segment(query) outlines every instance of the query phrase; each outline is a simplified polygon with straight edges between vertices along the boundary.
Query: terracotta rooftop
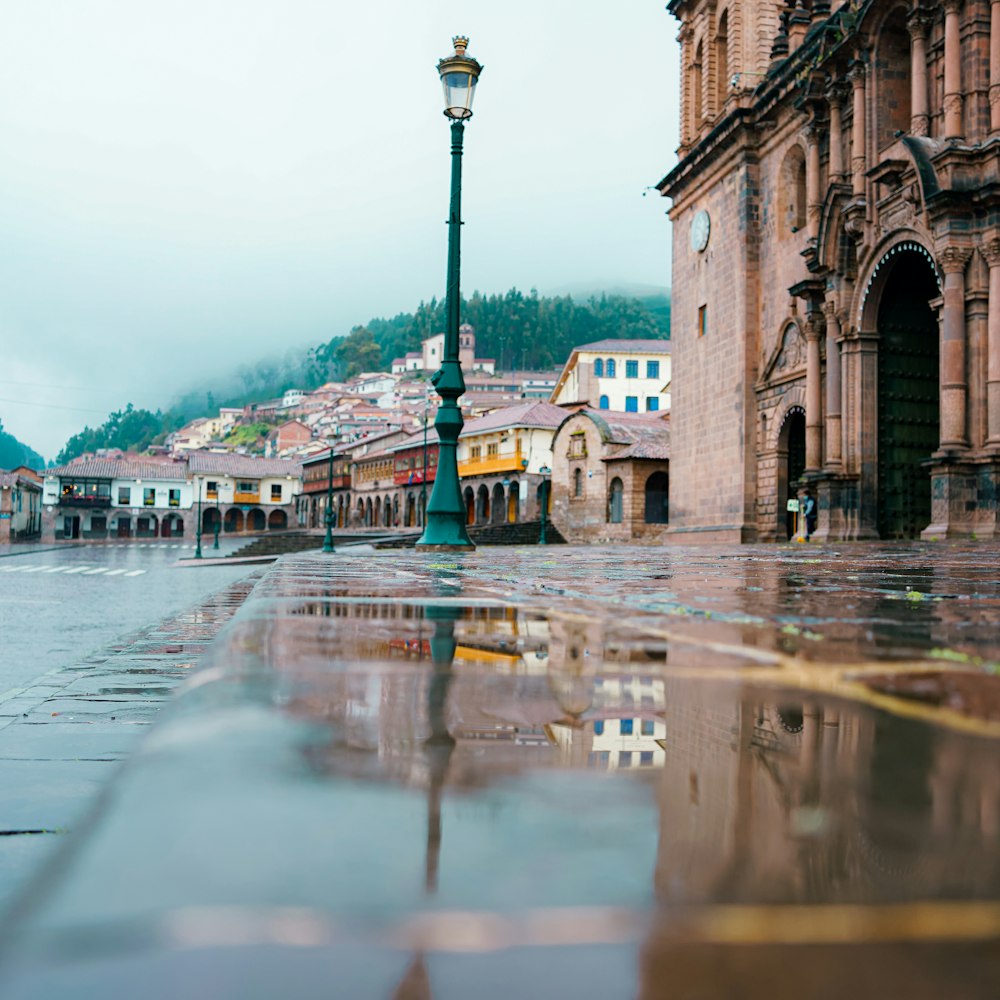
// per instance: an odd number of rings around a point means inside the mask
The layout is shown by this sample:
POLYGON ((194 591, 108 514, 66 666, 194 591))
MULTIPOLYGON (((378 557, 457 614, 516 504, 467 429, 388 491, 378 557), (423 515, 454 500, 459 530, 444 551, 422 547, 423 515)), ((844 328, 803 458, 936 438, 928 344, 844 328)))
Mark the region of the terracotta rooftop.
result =
POLYGON ((184 480, 187 476, 187 464, 182 461, 161 462, 126 459, 83 457, 66 465, 46 470, 46 475, 73 478, 113 479, 184 480))
POLYGON ((461 436, 484 433, 490 431, 507 427, 539 427, 556 429, 567 416, 564 409, 542 400, 535 400, 515 405, 499 408, 469 422, 464 427, 461 436))
POLYGON ((213 473, 221 475, 244 476, 255 478, 267 476, 301 476, 301 463, 295 460, 275 458, 267 459, 244 455, 197 452, 193 452, 188 455, 188 464, 192 473, 205 474, 213 473))

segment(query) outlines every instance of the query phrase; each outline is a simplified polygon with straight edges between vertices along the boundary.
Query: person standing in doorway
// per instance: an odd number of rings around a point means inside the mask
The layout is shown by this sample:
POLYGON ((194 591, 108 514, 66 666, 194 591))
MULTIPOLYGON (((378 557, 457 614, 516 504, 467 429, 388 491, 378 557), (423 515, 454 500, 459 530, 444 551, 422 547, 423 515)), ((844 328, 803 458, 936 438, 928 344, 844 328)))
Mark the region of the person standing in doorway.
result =
POLYGON ((816 529, 817 523, 817 507, 816 502, 810 490, 807 488, 802 504, 802 508, 805 521, 806 533, 806 539, 809 540, 816 529))

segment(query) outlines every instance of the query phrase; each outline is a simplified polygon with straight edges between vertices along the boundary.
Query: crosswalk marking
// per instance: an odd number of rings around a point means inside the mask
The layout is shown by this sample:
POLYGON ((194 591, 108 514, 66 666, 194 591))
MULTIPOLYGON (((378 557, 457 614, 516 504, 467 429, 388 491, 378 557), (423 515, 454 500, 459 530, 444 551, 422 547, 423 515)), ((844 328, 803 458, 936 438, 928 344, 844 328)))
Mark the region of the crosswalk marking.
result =
POLYGON ((98 567, 93 569, 85 570, 83 575, 90 575, 103 574, 107 572, 107 567, 98 567))
POLYGON ((30 566, 26 565, 19 565, 15 566, 8 566, 0 567, 4 572, 8 572, 13 573, 25 571, 31 568, 30 566))
POLYGON ((86 572, 90 568, 86 565, 82 565, 66 570, 66 575, 76 574, 86 572))
POLYGON ((27 573, 33 573, 43 571, 46 567, 43 565, 39 566, 31 566, 24 571, 27 573))
POLYGON ((127 577, 133 577, 147 573, 146 570, 138 569, 140 570, 134 570, 123 574, 127 577))
POLYGON ((114 576, 124 574, 127 570, 119 568, 120 569, 116 569, 110 570, 105 574, 108 576, 114 576))
POLYGON ((62 572, 67 568, 64 566, 58 565, 53 567, 47 567, 42 570, 42 572, 47 573, 57 573, 62 572))
POLYGON ((70 567, 64 564, 62 565, 32 565, 0 566, 0 572, 9 573, 35 573, 72 575, 77 574, 92 575, 119 576, 131 578, 146 574, 148 570, 142 569, 129 570, 125 568, 110 569, 106 567, 95 567, 85 564, 70 567))

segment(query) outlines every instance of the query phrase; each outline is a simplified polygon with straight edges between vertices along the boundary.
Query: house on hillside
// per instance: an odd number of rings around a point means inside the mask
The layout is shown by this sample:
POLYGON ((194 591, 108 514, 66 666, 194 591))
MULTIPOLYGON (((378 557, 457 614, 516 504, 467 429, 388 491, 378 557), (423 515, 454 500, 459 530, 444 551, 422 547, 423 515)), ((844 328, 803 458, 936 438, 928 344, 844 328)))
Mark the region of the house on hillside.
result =
POLYGON ((26 541, 39 538, 41 533, 42 476, 25 465, 8 471, 0 469, 0 545, 16 541, 26 541))
POLYGON ((670 340, 629 339, 606 339, 574 348, 559 377, 549 400, 557 406, 584 405, 596 409, 620 412, 654 412, 670 410, 671 349, 670 340))

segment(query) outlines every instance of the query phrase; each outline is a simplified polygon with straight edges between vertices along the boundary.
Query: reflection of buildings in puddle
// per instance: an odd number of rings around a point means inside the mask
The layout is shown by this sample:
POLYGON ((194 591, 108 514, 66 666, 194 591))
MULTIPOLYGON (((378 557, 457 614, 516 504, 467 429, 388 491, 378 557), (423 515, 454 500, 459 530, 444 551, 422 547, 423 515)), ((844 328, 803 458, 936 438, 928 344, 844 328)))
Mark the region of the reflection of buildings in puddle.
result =
POLYGON ((733 700, 731 690, 667 681, 663 744, 667 752, 660 782, 661 837, 655 884, 661 900, 672 903, 892 901, 926 897, 994 895, 1000 891, 1000 862, 994 849, 1000 826, 1000 772, 996 744, 863 707, 797 702, 794 694, 771 701, 733 700))

